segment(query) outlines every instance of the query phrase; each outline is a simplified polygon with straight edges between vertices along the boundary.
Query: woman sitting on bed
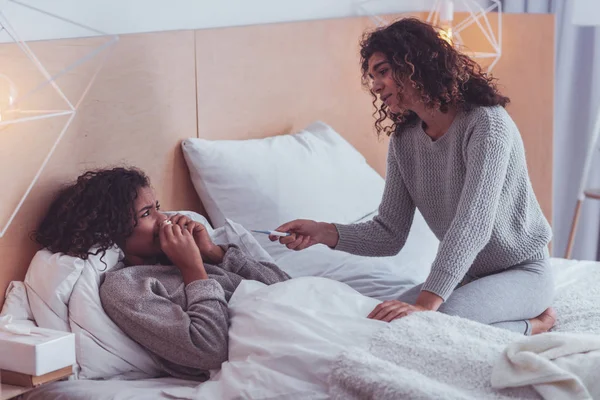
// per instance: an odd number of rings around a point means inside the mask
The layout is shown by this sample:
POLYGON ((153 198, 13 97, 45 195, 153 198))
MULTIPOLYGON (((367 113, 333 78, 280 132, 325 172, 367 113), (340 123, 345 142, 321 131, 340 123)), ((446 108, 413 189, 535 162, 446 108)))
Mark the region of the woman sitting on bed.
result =
POLYGON ((377 132, 390 136, 386 184, 378 216, 369 222, 346 225, 303 220, 295 220, 276 228, 294 235, 277 239, 291 249, 300 250, 320 242, 341 251, 366 256, 390 256, 398 253, 405 244, 417 207, 441 243, 427 281, 403 294, 397 301, 385 301, 370 314, 371 318, 387 321, 403 317, 415 311, 436 310, 529 335, 547 331, 554 324, 555 314, 551 308, 554 286, 547 246, 551 238, 551 230, 536 199, 528 174, 523 143, 516 125, 504 108, 510 100, 499 92, 492 79, 472 60, 444 40, 432 26, 413 18, 406 18, 368 34, 361 44, 362 71, 365 84, 369 87, 374 98, 377 132))
POLYGON ((62 190, 51 206, 47 215, 34 235, 35 240, 48 250, 86 259, 92 247, 104 251, 117 244, 124 253, 124 265, 108 271, 100 288, 100 297, 106 313, 124 332, 148 350, 151 355, 167 374, 181 378, 203 380, 209 379, 209 370, 219 368, 228 357, 228 302, 234 291, 244 278, 270 284, 285 281, 290 277, 275 265, 251 259, 234 246, 218 246, 213 244, 203 225, 180 215, 169 217, 160 212, 160 206, 148 179, 143 172, 133 169, 116 168, 111 170, 88 172, 79 177, 76 183, 62 190))

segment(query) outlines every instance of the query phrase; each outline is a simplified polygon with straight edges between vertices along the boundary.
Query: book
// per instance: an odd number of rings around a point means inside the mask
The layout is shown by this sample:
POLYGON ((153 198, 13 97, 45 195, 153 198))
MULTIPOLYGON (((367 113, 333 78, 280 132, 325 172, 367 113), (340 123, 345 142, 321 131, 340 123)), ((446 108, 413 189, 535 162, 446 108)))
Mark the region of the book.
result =
POLYGON ((73 366, 68 366, 39 376, 35 376, 6 370, 0 370, 0 383, 16 386, 27 387, 36 387, 43 384, 59 380, 70 376, 73 372, 73 366))

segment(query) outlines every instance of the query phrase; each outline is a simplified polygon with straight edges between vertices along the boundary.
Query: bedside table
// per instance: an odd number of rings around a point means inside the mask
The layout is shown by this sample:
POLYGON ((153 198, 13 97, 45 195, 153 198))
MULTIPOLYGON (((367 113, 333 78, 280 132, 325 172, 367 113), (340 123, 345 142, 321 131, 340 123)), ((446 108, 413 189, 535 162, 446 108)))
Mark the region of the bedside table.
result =
POLYGON ((4 384, 0 384, 0 400, 5 400, 12 399, 35 388, 16 386, 4 384))

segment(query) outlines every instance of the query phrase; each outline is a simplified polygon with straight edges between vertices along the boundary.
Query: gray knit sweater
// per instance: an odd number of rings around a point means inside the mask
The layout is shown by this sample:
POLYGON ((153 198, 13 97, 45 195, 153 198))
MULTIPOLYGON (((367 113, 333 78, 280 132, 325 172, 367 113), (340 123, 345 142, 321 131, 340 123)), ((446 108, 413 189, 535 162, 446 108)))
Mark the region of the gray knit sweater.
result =
POLYGON ((477 107, 468 111, 459 112, 448 131, 440 138, 434 141, 424 132, 421 122, 392 136, 389 147, 385 190, 378 214, 372 221, 347 225, 335 224, 340 236, 336 249, 363 256, 387 256, 397 254, 405 244, 413 219, 415 207, 419 209, 430 228, 441 242, 430 273, 422 289, 435 293, 446 300, 466 274, 477 277, 500 271, 525 260, 547 257, 547 245, 551 238, 551 229, 541 210, 534 194, 528 174, 523 143, 517 127, 503 107, 477 107))
POLYGON ((233 245, 228 245, 221 265, 203 264, 210 279, 194 281, 185 286, 179 270, 175 266, 155 265, 146 265, 116 268, 107 272, 100 288, 100 295, 103 307, 108 316, 129 336, 149 351, 150 355, 167 374, 180 378, 204 381, 209 378, 208 370, 220 368, 221 364, 228 359, 228 301, 237 287, 243 279, 255 280, 268 284, 285 281, 290 277, 272 263, 254 261, 233 245))

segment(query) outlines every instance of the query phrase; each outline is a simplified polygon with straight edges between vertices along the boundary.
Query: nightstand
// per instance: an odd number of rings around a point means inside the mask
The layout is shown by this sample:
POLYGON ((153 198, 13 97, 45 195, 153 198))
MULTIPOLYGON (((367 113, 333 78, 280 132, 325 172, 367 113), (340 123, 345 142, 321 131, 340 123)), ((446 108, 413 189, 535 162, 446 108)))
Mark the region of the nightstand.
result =
POLYGON ((4 384, 0 384, 0 400, 6 400, 15 398, 20 395, 34 389, 35 388, 25 387, 15 386, 4 384))

